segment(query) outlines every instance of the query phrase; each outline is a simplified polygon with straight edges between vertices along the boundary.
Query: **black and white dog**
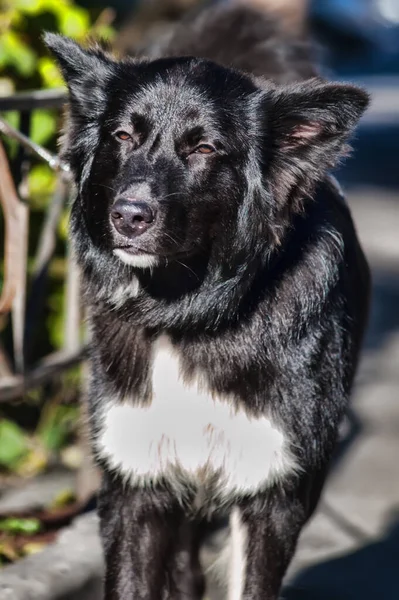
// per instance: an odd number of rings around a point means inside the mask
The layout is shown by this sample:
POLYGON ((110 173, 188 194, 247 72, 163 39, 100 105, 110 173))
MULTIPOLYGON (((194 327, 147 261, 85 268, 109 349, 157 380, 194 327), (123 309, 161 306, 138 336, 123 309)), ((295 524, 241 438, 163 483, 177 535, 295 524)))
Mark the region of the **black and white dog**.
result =
POLYGON ((228 515, 231 537, 218 563, 225 570, 228 600, 276 599, 300 532, 316 506, 349 397, 368 311, 369 274, 348 209, 328 173, 347 150, 346 141, 369 102, 366 93, 354 86, 324 82, 315 76, 306 46, 281 34, 272 20, 243 8, 213 8, 181 24, 174 33, 142 58, 117 60, 97 47, 85 50, 72 41, 49 33, 45 40, 57 58, 69 88, 69 115, 63 145, 77 184, 77 197, 72 209, 71 233, 82 275, 91 333, 90 425, 94 453, 104 473, 98 509, 106 561, 105 595, 108 600, 201 598, 203 579, 198 554, 203 537, 214 520, 228 515))

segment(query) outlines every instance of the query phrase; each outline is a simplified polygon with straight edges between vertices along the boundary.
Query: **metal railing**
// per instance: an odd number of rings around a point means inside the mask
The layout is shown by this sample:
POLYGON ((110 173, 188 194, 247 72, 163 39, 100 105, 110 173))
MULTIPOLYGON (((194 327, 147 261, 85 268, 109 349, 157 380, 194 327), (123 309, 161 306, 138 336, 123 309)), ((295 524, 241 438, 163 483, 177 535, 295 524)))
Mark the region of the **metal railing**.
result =
POLYGON ((0 341, 0 403, 20 398, 28 390, 44 383, 80 361, 85 354, 80 340, 81 312, 79 298, 79 272, 67 245, 66 258, 64 340, 62 349, 49 355, 36 364, 33 358, 35 337, 33 325, 40 314, 45 300, 44 285, 48 277, 49 266, 55 250, 57 238, 57 229, 66 203, 72 192, 72 184, 68 165, 62 162, 57 156, 30 140, 32 117, 34 111, 40 109, 61 109, 65 102, 65 92, 61 90, 48 90, 16 94, 0 99, 0 114, 9 111, 18 111, 20 115, 20 129, 16 130, 0 117, 0 133, 13 139, 18 143, 18 152, 11 166, 0 139, 0 203, 4 218, 4 279, 0 295, 0 331, 9 314, 12 324, 13 361, 8 355, 0 341), (29 287, 27 266, 29 229, 29 199, 27 189, 27 180, 32 154, 44 161, 57 172, 57 181, 54 195, 48 206, 40 232, 32 271, 29 275, 29 287))

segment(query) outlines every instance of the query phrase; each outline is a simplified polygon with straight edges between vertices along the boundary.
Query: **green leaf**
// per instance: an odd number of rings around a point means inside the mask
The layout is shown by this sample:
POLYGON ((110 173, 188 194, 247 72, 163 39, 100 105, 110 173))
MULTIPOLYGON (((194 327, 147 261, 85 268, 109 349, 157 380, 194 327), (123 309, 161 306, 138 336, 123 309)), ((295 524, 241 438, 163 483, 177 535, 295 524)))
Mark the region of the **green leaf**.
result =
POLYGON ((88 13, 84 9, 77 7, 72 7, 60 15, 59 20, 60 31, 65 35, 76 38, 83 38, 87 33, 90 26, 90 21, 88 13))
POLYGON ((0 465, 9 469, 12 470, 21 459, 28 453, 29 447, 27 439, 24 433, 17 424, 7 419, 2 419, 0 422, 0 465))
POLYGON ((64 489, 58 493, 51 504, 51 508, 55 509, 58 508, 64 507, 68 505, 73 504, 76 500, 76 495, 73 489, 64 489))
POLYGON ((30 518, 22 518, 12 517, 0 521, 0 531, 14 534, 18 534, 33 535, 39 532, 41 528, 41 524, 38 519, 30 518))
POLYGON ((43 145, 55 134, 57 126, 56 119, 54 115, 51 111, 42 110, 38 110, 33 112, 32 118, 32 122, 31 137, 37 144, 43 145))
POLYGON ((68 236, 69 232, 70 212, 70 207, 68 206, 63 212, 58 227, 58 232, 60 236, 63 240, 66 240, 68 236))
POLYGON ((42 414, 42 418, 37 431, 37 435, 42 443, 48 450, 53 451, 61 449, 65 443, 69 435, 76 427, 78 412, 77 406, 62 405, 51 403, 46 406, 42 414))
POLYGON ((34 210, 42 210, 46 207, 55 188, 56 179, 56 175, 48 165, 44 164, 40 164, 34 166, 30 171, 28 175, 28 185, 31 209, 34 210))
POLYGON ((48 88, 56 88, 64 86, 64 82, 59 70, 56 65, 54 61, 48 57, 41 57, 38 61, 38 70, 42 79, 44 85, 48 88))
POLYGON ((40 13, 43 8, 43 4, 42 0, 14 0, 15 8, 20 11, 25 13, 34 15, 40 13))
POLYGON ((19 74, 24 77, 29 77, 34 73, 37 56, 35 52, 26 44, 25 44, 20 35, 13 31, 7 31, 0 36, 0 67, 10 66, 14 67, 19 74))

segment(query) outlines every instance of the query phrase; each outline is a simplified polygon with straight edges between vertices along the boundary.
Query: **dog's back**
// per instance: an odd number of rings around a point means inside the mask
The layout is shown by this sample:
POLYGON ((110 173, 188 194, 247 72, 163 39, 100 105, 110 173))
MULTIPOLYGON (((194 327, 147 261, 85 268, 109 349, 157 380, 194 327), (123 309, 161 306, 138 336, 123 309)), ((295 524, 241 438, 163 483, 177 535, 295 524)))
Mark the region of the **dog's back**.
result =
POLYGON ((296 36, 284 28, 276 17, 241 5, 235 6, 226 5, 204 10, 198 15, 191 14, 169 32, 166 36, 151 47, 146 47, 142 54, 151 58, 170 56, 196 56, 214 61, 227 67, 231 67, 260 77, 264 77, 280 83, 289 83, 317 76, 312 45, 309 41, 296 36))

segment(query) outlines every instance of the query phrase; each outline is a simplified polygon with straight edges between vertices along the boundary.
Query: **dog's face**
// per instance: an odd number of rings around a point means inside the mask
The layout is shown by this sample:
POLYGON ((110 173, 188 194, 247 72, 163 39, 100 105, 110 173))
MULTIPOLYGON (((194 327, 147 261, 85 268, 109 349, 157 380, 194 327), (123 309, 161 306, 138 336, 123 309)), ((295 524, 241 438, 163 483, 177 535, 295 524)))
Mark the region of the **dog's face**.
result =
POLYGON ((98 144, 90 151, 94 159, 82 193, 87 219, 87 226, 93 242, 106 247, 121 260, 134 266, 151 266, 163 259, 176 259, 201 252, 207 253, 214 237, 218 235, 228 220, 236 218, 239 202, 244 192, 240 176, 248 154, 245 144, 245 133, 251 125, 244 110, 228 97, 230 87, 238 88, 249 96, 256 89, 250 82, 234 74, 229 77, 232 81, 208 88, 206 80, 209 70, 194 60, 159 61, 151 66, 131 64, 120 66, 118 76, 113 79, 102 118, 98 122, 98 144))
POLYGON ((312 81, 287 88, 273 88, 250 77, 203 60, 191 58, 163 59, 151 62, 115 61, 98 49, 86 51, 70 40, 49 34, 46 41, 58 58, 70 91, 70 113, 65 153, 72 166, 78 187, 79 219, 83 220, 92 244, 97 250, 134 267, 144 268, 165 262, 202 254, 227 262, 248 260, 249 253, 278 242, 283 230, 282 216, 296 209, 295 197, 306 193, 341 154, 345 140, 367 104, 367 96, 356 88, 312 81))

